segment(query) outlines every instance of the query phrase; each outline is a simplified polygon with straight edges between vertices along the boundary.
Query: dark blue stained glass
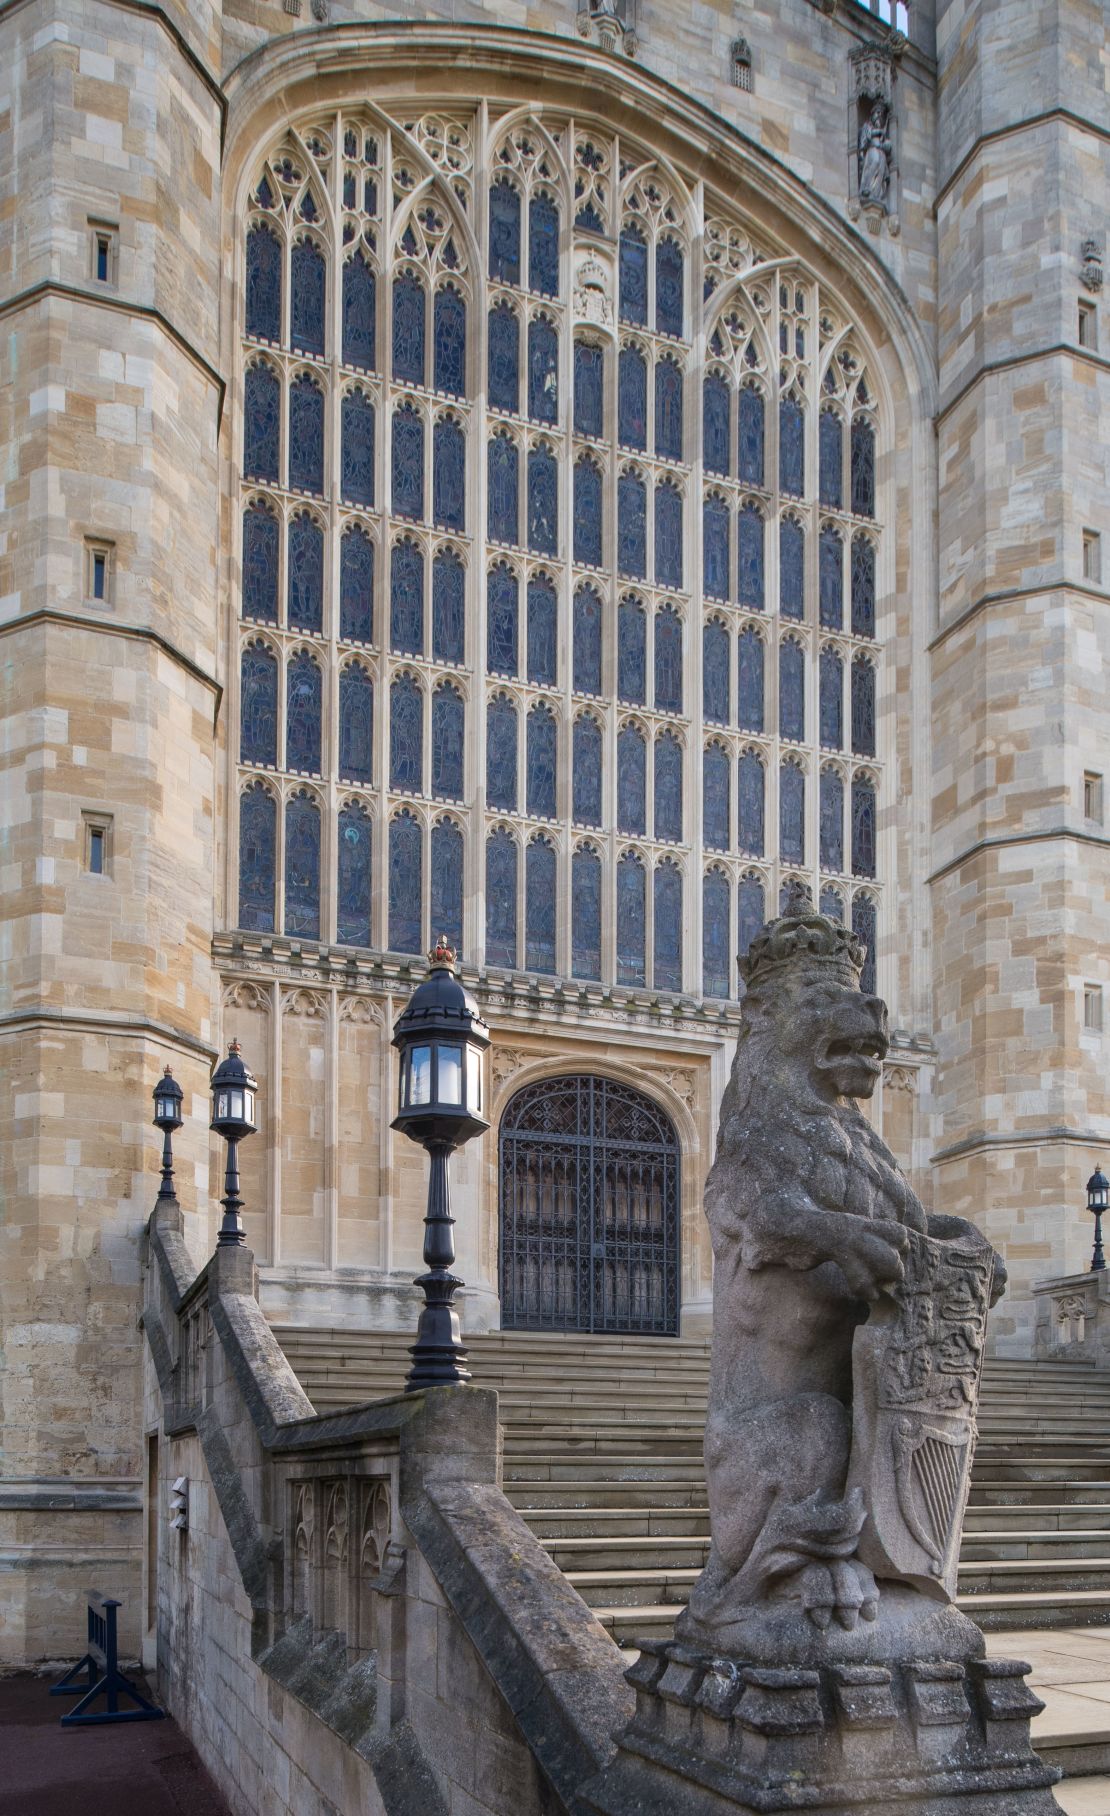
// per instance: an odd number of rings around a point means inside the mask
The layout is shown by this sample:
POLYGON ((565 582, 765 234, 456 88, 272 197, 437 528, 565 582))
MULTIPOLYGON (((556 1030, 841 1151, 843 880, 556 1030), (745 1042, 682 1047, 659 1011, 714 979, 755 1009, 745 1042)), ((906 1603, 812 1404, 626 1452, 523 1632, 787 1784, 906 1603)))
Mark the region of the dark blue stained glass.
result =
POLYGON ((423 694, 414 676, 403 674, 394 679, 390 688, 390 787, 398 791, 421 793, 423 789, 423 694))
POLYGON ((601 438, 604 426, 604 349, 587 342, 576 341, 574 349, 574 430, 576 434, 601 438))
POLYGON ((654 505, 655 527, 655 579, 657 585, 681 588, 683 579, 683 507, 681 493, 669 480, 656 484, 654 505))
POLYGON ((395 653, 419 655, 424 651, 424 558, 420 547, 408 538, 394 544, 391 557, 390 616, 390 646, 395 653))
POLYGON ((803 526, 794 517, 784 517, 780 522, 780 612, 783 617, 799 621, 804 618, 804 583, 805 541, 803 526))
POLYGON ((423 386, 425 375, 426 335, 426 299, 424 286, 415 274, 407 272, 395 278, 393 285, 393 375, 396 382, 423 386))
POLYGON ((602 562, 602 480, 600 469, 593 460, 583 457, 574 464, 574 506, 573 558, 577 564, 600 566, 602 562))
POLYGON ((780 765, 779 780, 779 853, 782 863, 804 864, 804 812, 805 776, 799 765, 789 760, 780 765))
POLYGON ((858 755, 871 756, 875 755, 875 669, 865 657, 858 656, 852 661, 851 678, 851 707, 852 751, 858 755))
POLYGON ((519 322, 516 312, 508 303, 500 302, 490 310, 488 324, 488 402, 490 409, 517 413, 519 409, 519 322))
POLYGON ((525 969, 531 972, 554 973, 556 969, 556 909, 557 895, 555 850, 545 838, 537 838, 528 845, 525 856, 525 889, 526 911, 525 936, 525 969))
POLYGON ((874 545, 864 536, 856 536, 852 543, 851 568, 851 614, 853 635, 872 638, 875 633, 875 579, 876 569, 874 545))
POLYGON ((682 793, 682 746, 673 733, 665 733, 656 739, 654 749, 654 832, 656 839, 680 843, 682 837, 683 808, 682 793))
POLYGON ((618 437, 622 445, 641 450, 647 450, 647 366, 643 353, 635 347, 625 347, 620 350, 618 365, 618 437))
POLYGON ((511 437, 505 434, 496 434, 489 439, 487 450, 488 532, 489 540, 513 544, 518 541, 519 503, 519 451, 511 437))
POLYGON ((486 963, 515 969, 517 962, 517 894, 518 848, 516 842, 507 831, 500 829, 488 836, 486 851, 486 963))
POLYGON ((619 731, 617 742, 617 825, 621 832, 642 836, 646 833, 646 745, 644 737, 637 727, 628 724, 619 731))
POLYGON ((707 471, 724 475, 730 473, 730 387, 725 377, 718 373, 711 373, 703 380, 703 462, 707 471))
POLYGON ((243 514, 242 589, 242 617, 260 622, 276 623, 278 614, 278 556, 279 534, 277 518, 271 509, 261 502, 254 502, 243 514))
POLYGON ((682 622, 672 608, 664 607, 656 613, 654 627, 654 703, 657 711, 681 713, 683 706, 683 667, 682 622))
POLYGON ((601 826, 602 767, 602 732, 599 723, 589 715, 585 714, 576 719, 573 730, 572 771, 572 816, 576 823, 594 826, 601 826))
POLYGON ((268 226, 257 224, 247 234, 245 328, 248 336, 279 342, 281 338, 282 249, 277 237, 268 226))
POLYGON ((277 689, 278 667, 276 656, 263 641, 255 641, 245 647, 241 655, 240 696, 240 762, 249 764, 277 767, 277 689))
POLYGON ((730 758, 726 749, 718 742, 710 742, 703 751, 702 797, 703 801, 703 841, 708 848, 725 851, 730 847, 730 758))
POLYGON ((851 786, 851 825, 852 871, 854 876, 870 878, 876 876, 876 795, 874 785, 867 776, 855 776, 851 786))
POLYGON ((374 406, 363 392, 356 390, 344 395, 341 406, 341 495, 344 501, 367 506, 373 505, 374 491, 375 418, 374 406))
POLYGON ((683 375, 676 361, 668 356, 658 360, 655 371, 655 451, 658 457, 681 460, 683 456, 683 375))
POLYGON ((573 603, 572 652, 573 687, 575 692, 600 695, 602 691, 602 642, 601 601, 593 586, 583 585, 576 590, 573 603))
POLYGON ((725 999, 731 995, 731 920, 730 889, 728 879, 720 869, 712 868, 703 877, 702 910, 703 995, 725 999))
POLYGON ((495 281, 514 286, 519 284, 521 271, 521 200, 519 192, 507 180, 499 180, 491 186, 489 199, 490 203, 489 276, 495 281))
POLYGON ((842 896, 837 889, 827 886, 820 891, 819 910, 821 914, 834 921, 843 924, 844 920, 844 905, 842 896))
POLYGON ((514 813, 517 807, 517 711, 512 701, 506 695, 497 695, 487 705, 487 761, 486 794, 488 807, 514 813))
POLYGON ((423 839, 421 826, 413 814, 405 808, 392 820, 389 827, 388 930, 389 949, 396 952, 419 953, 423 950, 422 926, 423 874, 423 839))
POLYGON ((324 487, 324 396, 319 384, 303 373, 292 381, 289 390, 289 482, 291 489, 322 494, 324 487))
POLYGON ((643 235, 637 227, 630 225, 621 230, 619 246, 619 310, 621 319, 636 324, 646 326, 648 313, 648 267, 647 246, 643 235))
POLYGON ((556 555, 558 547, 558 469, 554 454, 545 446, 536 446, 529 449, 527 465, 527 491, 528 547, 533 553, 556 555))
POLYGON ((465 707, 460 691, 448 681, 437 686, 432 696, 431 722, 432 770, 432 791, 433 795, 462 800, 464 787, 465 707))
POLYGON ((730 558, 729 540, 730 526, 730 513, 727 501, 714 493, 703 500, 703 583, 705 592, 712 597, 722 599, 729 598, 730 558))
POLYGON ((436 389, 461 397, 466 392, 466 304, 453 285, 447 284, 435 294, 433 310, 434 385, 436 389))
POLYGON ((647 565, 646 540, 646 488, 644 480, 634 471, 620 473, 618 480, 617 511, 617 554, 618 570, 622 575, 642 579, 646 577, 647 565))
POLYGON ((786 639, 780 648, 779 661, 779 733, 781 737, 801 741, 804 737, 804 655, 801 646, 792 639, 786 639))
POLYGON ((321 759, 322 680, 320 667, 307 652, 299 651, 288 662, 286 681, 286 766, 288 770, 319 775, 321 759))
POLYGON ((764 519, 755 506, 745 503, 738 512, 738 595, 740 604, 750 609, 763 610, 765 599, 764 544, 764 519))
POLYGON ((320 868, 321 818, 318 804, 307 792, 299 791, 287 802, 285 812, 285 885, 284 928, 285 934, 317 940, 320 936, 320 868))
POLYGON ((642 606, 634 599, 621 600, 618 610, 618 697, 623 701, 638 704, 646 704, 646 615, 642 606))
POLYGON ((871 424, 865 417, 855 417, 851 430, 851 504, 853 513, 873 518, 875 510, 875 435, 871 424))
POLYGON ((529 287, 533 292, 554 297, 559 291, 559 211, 556 202, 541 191, 531 197, 529 205, 529 287))
POLYGON ((865 948, 865 956, 860 978, 860 988, 863 993, 874 994, 876 986, 877 909, 874 902, 867 896, 857 896, 852 903, 852 930, 865 948))
POLYGON ((821 771, 819 785, 819 859, 821 869, 841 873, 844 868, 843 820, 844 792, 843 780, 837 771, 827 765, 821 771))
POLYGON ((556 423, 558 412, 558 335, 552 324, 544 317, 538 317, 529 322, 527 339, 528 357, 528 415, 531 420, 550 425, 556 423))
POLYGON ((432 573, 432 639, 433 657, 436 661, 461 665, 464 660, 465 605, 465 570, 459 557, 452 550, 442 550, 434 557, 432 573))
POLYGON ((835 412, 827 409, 821 411, 819 419, 819 495, 821 504, 836 509, 841 508, 843 493, 843 424, 835 412))
POLYGON ((279 475, 281 388, 279 380, 270 367, 257 363, 246 372, 244 391, 244 473, 248 476, 277 482, 279 475))
POLYGON ((527 592, 527 679, 535 684, 553 686, 556 681, 557 650, 556 641, 556 597, 554 585, 546 577, 536 576, 529 581, 527 592))
POLYGON ((801 406, 794 398, 787 396, 780 399, 779 412, 779 484, 783 492, 800 497, 804 491, 804 413, 801 406))
MULTIPOLYGON (((592 197, 576 212, 574 225, 579 229, 600 235, 605 233, 605 222, 592 197)), ((580 193, 580 189, 576 189, 576 193, 580 193)))
POLYGON ((445 935, 456 952, 461 951, 463 936, 463 834, 457 826, 446 820, 441 820, 431 830, 431 918, 433 939, 445 935))
POLYGON ((342 356, 344 364, 369 370, 376 369, 376 276, 362 253, 360 249, 344 264, 342 307, 342 356))
POLYGON ((366 785, 371 784, 373 772, 373 723, 374 687, 371 675, 359 662, 351 662, 341 670, 339 681, 339 774, 342 779, 366 785))
POLYGON ((763 883, 756 875, 746 875, 740 881, 737 894, 738 918, 738 951, 741 958, 746 956, 753 940, 766 922, 765 892, 763 883))
POLYGON ((764 728, 765 666, 765 652, 763 640, 753 628, 745 627, 738 636, 738 724, 742 730, 762 732, 764 728))
POLYGON ((512 569, 503 561, 490 570, 487 583, 487 668, 489 672, 515 677, 518 672, 518 580, 512 569))
POLYGON ((326 292, 326 261, 320 249, 309 240, 301 240, 294 245, 291 256, 291 341, 294 349, 323 357, 325 348, 326 292))
POLYGON ((738 762, 738 849, 746 855, 760 857, 764 856, 765 840, 765 773, 763 764, 754 751, 742 752, 738 762))
POLYGON ((730 718, 730 659, 728 630, 720 620, 715 618, 703 625, 702 673, 703 677, 703 717, 710 721, 728 725, 730 718))
POLYGON ((532 817, 555 819, 556 813, 557 726, 554 716, 544 704, 540 703, 529 712, 526 725, 526 786, 527 812, 532 817))
POLYGON ((633 853, 626 853, 618 860, 616 882, 616 915, 617 983, 623 985, 644 985, 646 981, 646 878, 643 865, 633 853))
POLYGON ((843 747, 843 663, 838 653, 832 648, 822 648, 819 658, 819 740, 824 748, 839 750, 843 747))
POLYGON ((460 423, 447 418, 440 418, 433 427, 433 520, 438 527, 463 532, 465 525, 465 435, 460 423))
POLYGON ((287 579, 289 627, 315 633, 321 633, 323 613, 323 531, 308 511, 302 511, 295 514, 290 521, 288 531, 288 568, 287 579))
POLYGON ((684 254, 677 242, 668 236, 659 241, 656 248, 655 270, 656 276, 656 329, 660 333, 681 337, 684 330, 684 254))
POLYGON ((374 635, 374 599, 375 551, 372 539, 360 525, 354 524, 345 531, 340 541, 340 640, 371 643, 374 635))
POLYGON ((601 940, 601 860, 591 848, 580 848, 572 856, 572 977, 588 981, 600 979, 601 940))
POLYGON ((742 483, 762 487, 764 483, 765 461, 765 409, 763 395, 753 386, 744 384, 739 391, 738 408, 738 437, 739 477, 742 483))
POLYGON ((337 826, 337 943, 346 945, 369 946, 371 941, 372 818, 360 803, 348 803, 339 811, 337 826))
POLYGON ((653 944, 653 982, 656 989, 675 991, 681 990, 683 941, 682 918, 682 875, 676 864, 665 861, 656 866, 653 879, 653 944))
POLYGON ((395 515, 420 520, 424 517, 424 421, 420 412, 411 404, 403 403, 394 412, 392 422, 392 510, 395 515))
POLYGON ((825 525, 819 533, 819 621, 823 628, 840 630, 843 623, 843 544, 839 534, 831 525, 825 525))

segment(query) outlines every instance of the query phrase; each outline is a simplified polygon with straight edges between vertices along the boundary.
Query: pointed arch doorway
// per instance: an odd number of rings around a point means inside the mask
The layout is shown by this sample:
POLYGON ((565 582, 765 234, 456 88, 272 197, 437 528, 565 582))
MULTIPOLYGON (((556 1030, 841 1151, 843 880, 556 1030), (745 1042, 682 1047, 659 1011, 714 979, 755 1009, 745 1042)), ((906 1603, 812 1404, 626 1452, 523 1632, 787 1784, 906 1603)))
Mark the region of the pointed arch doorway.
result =
POLYGON ((596 1074, 574 1074, 536 1081, 517 1092, 505 1108, 499 1135, 500 1281, 503 1328, 671 1336, 679 1334, 680 1147, 674 1125, 656 1102, 633 1087, 596 1074))

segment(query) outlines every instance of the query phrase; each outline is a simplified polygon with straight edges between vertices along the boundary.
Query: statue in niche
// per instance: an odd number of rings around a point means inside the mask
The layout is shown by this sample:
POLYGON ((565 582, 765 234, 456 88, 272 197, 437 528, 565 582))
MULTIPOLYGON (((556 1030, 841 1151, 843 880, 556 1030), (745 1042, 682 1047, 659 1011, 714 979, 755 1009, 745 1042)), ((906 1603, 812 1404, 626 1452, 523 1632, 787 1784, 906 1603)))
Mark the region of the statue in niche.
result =
POLYGON ((722 1104, 716 1157, 705 1190, 715 1260, 712 1365, 705 1449, 712 1543, 709 1560, 675 1629, 682 1646, 770 1665, 805 1665, 818 1653, 850 1663, 982 1657, 982 1635, 954 1606, 956 1558, 969 1481, 986 1315, 1005 1287, 1005 1268, 979 1231, 959 1218, 928 1216, 890 1153, 854 1101, 873 1094, 888 1047, 886 1006, 858 986, 864 950, 848 928, 815 912, 801 884, 741 961, 746 987, 736 1057, 722 1104))
POLYGON ((859 127, 857 145, 858 201, 863 206, 886 208, 890 184, 893 147, 889 131, 890 110, 886 102, 875 99, 869 114, 859 127))

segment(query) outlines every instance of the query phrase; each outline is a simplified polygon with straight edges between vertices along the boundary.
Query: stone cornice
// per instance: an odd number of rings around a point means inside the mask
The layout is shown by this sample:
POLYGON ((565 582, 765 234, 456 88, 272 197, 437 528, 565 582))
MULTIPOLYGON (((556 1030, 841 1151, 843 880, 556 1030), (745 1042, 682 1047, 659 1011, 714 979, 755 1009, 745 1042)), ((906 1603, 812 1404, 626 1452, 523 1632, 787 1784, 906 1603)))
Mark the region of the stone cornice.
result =
POLYGON ((223 694, 223 687, 217 680, 161 634, 150 627, 117 621, 101 616, 67 612, 56 608, 43 607, 0 622, 0 636, 40 624, 56 624, 85 631, 89 630, 125 638, 150 642, 215 694, 214 722, 218 717, 223 694))
POLYGON ((1020 369, 1047 359, 1065 357, 1081 364, 1086 364, 1110 373, 1110 358, 1093 350, 1066 342, 1058 342, 995 361, 983 362, 965 382, 954 396, 939 408, 935 420, 938 430, 948 417, 984 379, 999 373, 1020 369))
POLYGON ((1106 142, 1110 142, 1110 129, 1088 117, 1082 116, 1067 108, 1057 107, 981 133, 975 138, 950 175, 940 184, 934 206, 937 212, 969 166, 985 147, 1053 122, 1065 123, 1106 142))
POLYGON ((1042 1129, 993 1135, 980 1131, 938 1150, 931 1158, 930 1164, 934 1166, 989 1150, 1006 1150, 1064 1143, 1106 1149, 1109 1137, 1093 1130, 1069 1128, 1063 1125, 1049 1125, 1042 1129))
POLYGON ((1008 602, 1047 596, 1063 592, 1072 593, 1103 603, 1110 603, 1110 590, 1093 586, 1089 583, 1060 579, 1037 585, 981 594, 935 634, 926 647, 930 653, 942 646, 949 637, 961 629, 985 609, 1008 602))
POLYGON ((1110 837, 1104 834, 1063 826, 1053 828, 987 837, 979 840, 939 866, 925 879, 927 884, 935 883, 974 858, 988 851, 1030 844, 1068 840, 1110 849, 1110 837))
POLYGON ((150 1018, 117 1014, 108 1011, 52 1009, 46 1006, 0 1014, 0 1037, 9 1032, 54 1029, 75 1032, 149 1038, 175 1049, 184 1049, 202 1058, 210 1065, 218 1056, 218 1048, 168 1024, 150 1018))

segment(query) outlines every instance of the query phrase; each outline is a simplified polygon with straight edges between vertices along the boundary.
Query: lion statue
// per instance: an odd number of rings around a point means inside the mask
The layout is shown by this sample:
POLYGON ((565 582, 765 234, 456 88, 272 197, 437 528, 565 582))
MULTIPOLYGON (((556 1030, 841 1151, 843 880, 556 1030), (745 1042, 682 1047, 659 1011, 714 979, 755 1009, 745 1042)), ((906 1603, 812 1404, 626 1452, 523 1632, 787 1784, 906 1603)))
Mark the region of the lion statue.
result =
MULTIPOLYGON (((886 1588, 858 1554, 867 1510, 861 1488, 847 1489, 852 1447, 853 1340, 875 1302, 898 1288, 912 1231, 951 1242, 970 1234, 989 1257, 983 1238, 959 1219, 928 1217, 888 1149, 853 1101, 872 1096, 888 1046, 886 1005, 859 987, 864 950, 853 934, 795 897, 784 916, 762 929, 742 964, 746 984, 736 1056, 721 1107, 717 1152, 705 1189, 714 1256, 714 1325, 705 1453, 712 1539, 709 1560, 675 1629, 680 1642, 719 1652, 757 1654, 751 1637, 770 1616, 802 1646, 815 1629, 845 1638, 875 1620, 886 1588)), ((947 1656, 982 1648, 978 1633, 949 1606, 943 1612, 970 1634, 946 1632, 947 1656)), ((902 1581, 894 1599, 913 1612, 922 1599, 902 1581)), ((1005 1273, 996 1257, 992 1296, 1001 1294, 1005 1273)), ((874 1655, 858 1642, 845 1656, 874 1655)))

